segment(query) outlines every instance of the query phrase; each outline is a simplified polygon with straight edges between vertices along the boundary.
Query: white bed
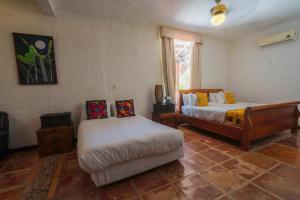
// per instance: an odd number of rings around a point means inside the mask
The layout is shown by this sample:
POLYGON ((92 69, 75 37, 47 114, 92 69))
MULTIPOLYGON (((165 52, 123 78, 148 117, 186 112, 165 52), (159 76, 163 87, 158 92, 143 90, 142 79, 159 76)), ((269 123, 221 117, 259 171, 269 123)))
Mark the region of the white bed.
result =
POLYGON ((162 125, 140 116, 133 116, 135 117, 122 118, 110 117, 105 119, 81 120, 78 131, 78 142, 77 147, 79 164, 82 169, 88 173, 91 173, 91 178, 97 186, 105 185, 128 177, 142 172, 158 166, 178 159, 183 156, 183 136, 181 131, 162 125))
POLYGON ((241 109, 253 106, 263 105, 261 104, 250 103, 244 102, 238 102, 235 104, 226 104, 211 102, 209 102, 209 105, 200 107, 198 106, 182 106, 182 110, 183 114, 192 117, 196 118, 201 119, 216 121, 224 123, 223 122, 225 121, 226 113, 227 111, 235 109, 241 109))

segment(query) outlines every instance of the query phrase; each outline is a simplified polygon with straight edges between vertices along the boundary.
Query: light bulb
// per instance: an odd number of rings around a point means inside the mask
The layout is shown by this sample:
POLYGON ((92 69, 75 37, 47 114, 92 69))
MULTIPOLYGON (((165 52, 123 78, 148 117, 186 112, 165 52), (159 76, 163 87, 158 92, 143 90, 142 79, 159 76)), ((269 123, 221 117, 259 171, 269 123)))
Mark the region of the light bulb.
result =
POLYGON ((211 23, 216 26, 223 24, 226 18, 226 15, 224 13, 220 13, 220 14, 213 15, 211 19, 211 23))

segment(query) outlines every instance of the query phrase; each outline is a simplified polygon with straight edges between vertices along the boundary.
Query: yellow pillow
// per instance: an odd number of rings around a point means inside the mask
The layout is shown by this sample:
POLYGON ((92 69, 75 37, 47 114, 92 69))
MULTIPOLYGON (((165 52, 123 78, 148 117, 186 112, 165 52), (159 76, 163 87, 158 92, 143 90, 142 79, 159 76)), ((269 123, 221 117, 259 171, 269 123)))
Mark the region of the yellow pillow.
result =
POLYGON ((236 102, 235 98, 233 94, 234 93, 229 92, 225 92, 224 94, 226 102, 226 104, 235 104, 236 102))
POLYGON ((196 93, 198 101, 198 106, 208 106, 208 97, 207 93, 197 93, 199 92, 196 93))

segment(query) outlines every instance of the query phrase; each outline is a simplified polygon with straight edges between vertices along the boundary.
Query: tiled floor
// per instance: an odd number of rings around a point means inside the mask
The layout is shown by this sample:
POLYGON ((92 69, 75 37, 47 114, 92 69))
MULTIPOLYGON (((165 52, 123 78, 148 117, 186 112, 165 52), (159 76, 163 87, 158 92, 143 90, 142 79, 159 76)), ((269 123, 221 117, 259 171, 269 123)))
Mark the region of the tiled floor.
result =
MULTIPOLYGON (((95 187, 89 176, 80 169, 77 162, 76 152, 56 156, 58 160, 56 164, 47 195, 47 199, 56 199, 60 200, 70 199, 74 200, 87 199, 100 199, 107 200, 111 199, 178 200, 189 199, 193 200, 210 199, 226 200, 231 199, 251 200, 258 199, 272 200, 277 199, 300 199, 300 135, 294 135, 285 139, 267 144, 249 152, 244 152, 238 147, 223 139, 212 137, 208 133, 203 134, 199 131, 181 127, 185 134, 184 158, 141 174, 116 183, 99 188, 95 187)), ((10 155, 5 161, 0 162, 0 199, 24 199, 24 195, 39 172, 44 159, 39 159, 36 151, 29 151, 10 155)))

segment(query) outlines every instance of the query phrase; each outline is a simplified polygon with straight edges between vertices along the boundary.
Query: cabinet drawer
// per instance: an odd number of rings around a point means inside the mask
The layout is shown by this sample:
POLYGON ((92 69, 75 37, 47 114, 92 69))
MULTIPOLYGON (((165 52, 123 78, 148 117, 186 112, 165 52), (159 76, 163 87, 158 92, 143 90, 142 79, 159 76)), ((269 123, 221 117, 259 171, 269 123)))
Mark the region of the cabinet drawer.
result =
POLYGON ((164 125, 169 126, 173 128, 177 128, 177 114, 173 113, 162 113, 160 114, 152 113, 152 120, 156 122, 160 123, 164 125))
POLYGON ((161 121, 163 123, 176 123, 177 120, 174 118, 162 118, 161 121))
POLYGON ((41 142, 44 143, 52 143, 56 141, 54 140, 58 140, 54 138, 60 138, 58 139, 63 140, 70 138, 73 134, 73 130, 69 128, 70 129, 62 129, 64 130, 58 129, 54 129, 43 131, 41 131, 37 134, 39 134, 41 138, 41 142))
POLYGON ((56 128, 50 128, 44 129, 40 129, 37 131, 39 135, 39 133, 40 133, 44 135, 59 133, 61 133, 72 132, 73 130, 73 128, 71 127, 58 127, 56 128))
POLYGON ((37 132, 38 141, 39 151, 40 156, 52 155, 52 154, 68 152, 72 150, 73 148, 73 128, 71 127, 60 127, 56 128, 44 129, 39 129, 37 132))

